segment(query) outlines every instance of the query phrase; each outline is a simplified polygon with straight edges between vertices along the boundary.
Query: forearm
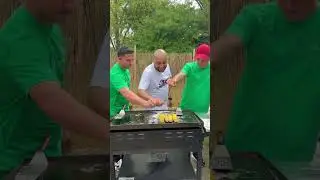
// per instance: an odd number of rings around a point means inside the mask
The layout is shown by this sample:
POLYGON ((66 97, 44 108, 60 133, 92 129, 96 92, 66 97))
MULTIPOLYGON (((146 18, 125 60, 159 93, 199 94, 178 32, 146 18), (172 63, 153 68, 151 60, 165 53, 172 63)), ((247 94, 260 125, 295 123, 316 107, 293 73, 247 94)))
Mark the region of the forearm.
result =
POLYGON ((109 105, 109 94, 107 89, 100 87, 90 87, 88 95, 88 103, 90 107, 91 108, 100 115, 106 118, 110 118, 108 117, 109 105))
POLYGON ((233 55, 243 47, 242 44, 241 39, 235 36, 231 35, 224 35, 217 40, 212 43, 212 48, 213 58, 211 58, 213 65, 216 65, 220 63, 224 59, 228 58, 233 55))
POLYGON ((145 90, 141 89, 138 90, 138 95, 143 98, 143 99, 148 100, 152 99, 152 95, 151 97, 145 90))
POLYGON ((131 91, 132 90, 126 89, 122 89, 124 90, 120 90, 120 93, 131 103, 135 105, 143 106, 143 105, 146 101, 138 96, 138 95, 131 91))
MULTIPOLYGON (((78 102, 66 92, 58 87, 54 86, 54 85, 50 87, 50 82, 49 85, 49 89, 47 86, 44 90, 37 90, 37 88, 41 89, 42 84, 37 87, 33 90, 38 92, 31 95, 32 99, 36 102, 41 109, 54 121, 59 124, 64 128, 72 130, 92 137, 104 139, 108 138, 109 127, 109 123, 102 117, 92 111, 88 108, 78 102)), ((47 83, 44 84, 48 85, 47 83)))
POLYGON ((181 72, 179 73, 173 77, 173 80, 176 82, 178 82, 182 80, 185 76, 185 74, 181 72))

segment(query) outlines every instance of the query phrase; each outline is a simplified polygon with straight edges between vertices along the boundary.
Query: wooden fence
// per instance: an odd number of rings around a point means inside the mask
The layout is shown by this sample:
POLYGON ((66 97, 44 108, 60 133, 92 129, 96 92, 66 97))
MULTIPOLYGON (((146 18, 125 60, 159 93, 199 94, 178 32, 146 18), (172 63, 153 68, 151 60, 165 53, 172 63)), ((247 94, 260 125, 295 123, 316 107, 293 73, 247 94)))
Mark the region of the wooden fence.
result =
MULTIPOLYGON (((137 92, 139 81, 144 69, 150 64, 152 63, 153 55, 153 53, 139 53, 139 52, 135 54, 136 60, 134 64, 130 70, 132 79, 131 82, 131 89, 136 92, 137 92)), ((184 65, 186 63, 192 61, 192 53, 188 54, 168 54, 168 64, 170 65, 171 71, 173 76, 179 72, 184 65)), ((174 107, 178 106, 179 103, 181 98, 181 94, 184 83, 183 81, 176 86, 178 87, 171 88, 170 91, 172 98, 172 102, 174 107)), ((111 53, 111 57, 110 66, 111 68, 116 62, 117 57, 115 53, 111 53)))

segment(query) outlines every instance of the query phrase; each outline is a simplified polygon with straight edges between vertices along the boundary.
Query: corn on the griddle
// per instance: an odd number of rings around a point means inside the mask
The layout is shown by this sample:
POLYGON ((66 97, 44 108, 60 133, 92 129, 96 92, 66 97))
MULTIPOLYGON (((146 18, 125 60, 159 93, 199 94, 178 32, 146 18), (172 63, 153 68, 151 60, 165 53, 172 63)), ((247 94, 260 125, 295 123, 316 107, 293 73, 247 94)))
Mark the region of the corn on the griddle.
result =
POLYGON ((176 114, 172 113, 161 113, 158 115, 158 119, 161 124, 166 123, 178 123, 179 121, 179 119, 176 114))

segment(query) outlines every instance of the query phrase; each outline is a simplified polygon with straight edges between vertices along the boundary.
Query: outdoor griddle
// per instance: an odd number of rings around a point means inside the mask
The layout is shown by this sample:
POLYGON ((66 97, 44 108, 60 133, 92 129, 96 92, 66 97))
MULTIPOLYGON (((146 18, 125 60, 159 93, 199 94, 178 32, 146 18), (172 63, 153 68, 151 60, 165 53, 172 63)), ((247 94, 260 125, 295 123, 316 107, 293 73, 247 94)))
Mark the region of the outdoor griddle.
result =
MULTIPOLYGON (((109 155, 87 155, 85 156, 68 156, 57 158, 48 158, 48 167, 38 179, 39 180, 106 180, 110 178, 110 159, 109 155)), ((7 176, 4 180, 14 180, 17 173, 20 168, 19 168, 7 176)), ((25 166, 28 162, 27 160, 21 167, 25 166)))
MULTIPOLYGON (((178 150, 185 152, 191 152, 198 153, 199 159, 197 163, 196 179, 201 180, 201 166, 203 158, 202 157, 202 149, 205 132, 202 121, 194 112, 188 111, 183 111, 183 115, 180 118, 180 123, 168 123, 162 124, 153 120, 155 114, 160 113, 175 113, 175 111, 156 111, 148 110, 146 111, 128 111, 122 119, 113 119, 110 129, 110 148, 112 155, 143 154, 147 154, 151 152, 160 152, 160 153, 178 150)), ((123 161, 123 167, 126 167, 126 161, 123 161)), ((111 176, 115 176, 113 172, 111 176)), ((184 154, 187 158, 187 153, 184 154)))

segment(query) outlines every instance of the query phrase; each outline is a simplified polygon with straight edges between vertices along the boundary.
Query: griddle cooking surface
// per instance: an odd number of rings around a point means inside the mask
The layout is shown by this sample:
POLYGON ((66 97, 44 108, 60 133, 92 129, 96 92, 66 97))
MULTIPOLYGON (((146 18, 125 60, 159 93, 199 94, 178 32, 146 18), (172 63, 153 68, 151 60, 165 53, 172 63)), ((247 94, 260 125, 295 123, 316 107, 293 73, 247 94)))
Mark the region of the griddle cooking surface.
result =
POLYGON ((162 124, 152 121, 152 120, 157 113, 175 113, 175 111, 128 111, 122 119, 112 119, 111 130, 111 131, 124 130, 124 131, 131 130, 146 130, 161 129, 166 128, 170 129, 175 128, 198 128, 200 127, 202 123, 200 118, 194 113, 190 111, 183 111, 183 115, 179 116, 180 122, 178 123, 168 123, 162 124))

